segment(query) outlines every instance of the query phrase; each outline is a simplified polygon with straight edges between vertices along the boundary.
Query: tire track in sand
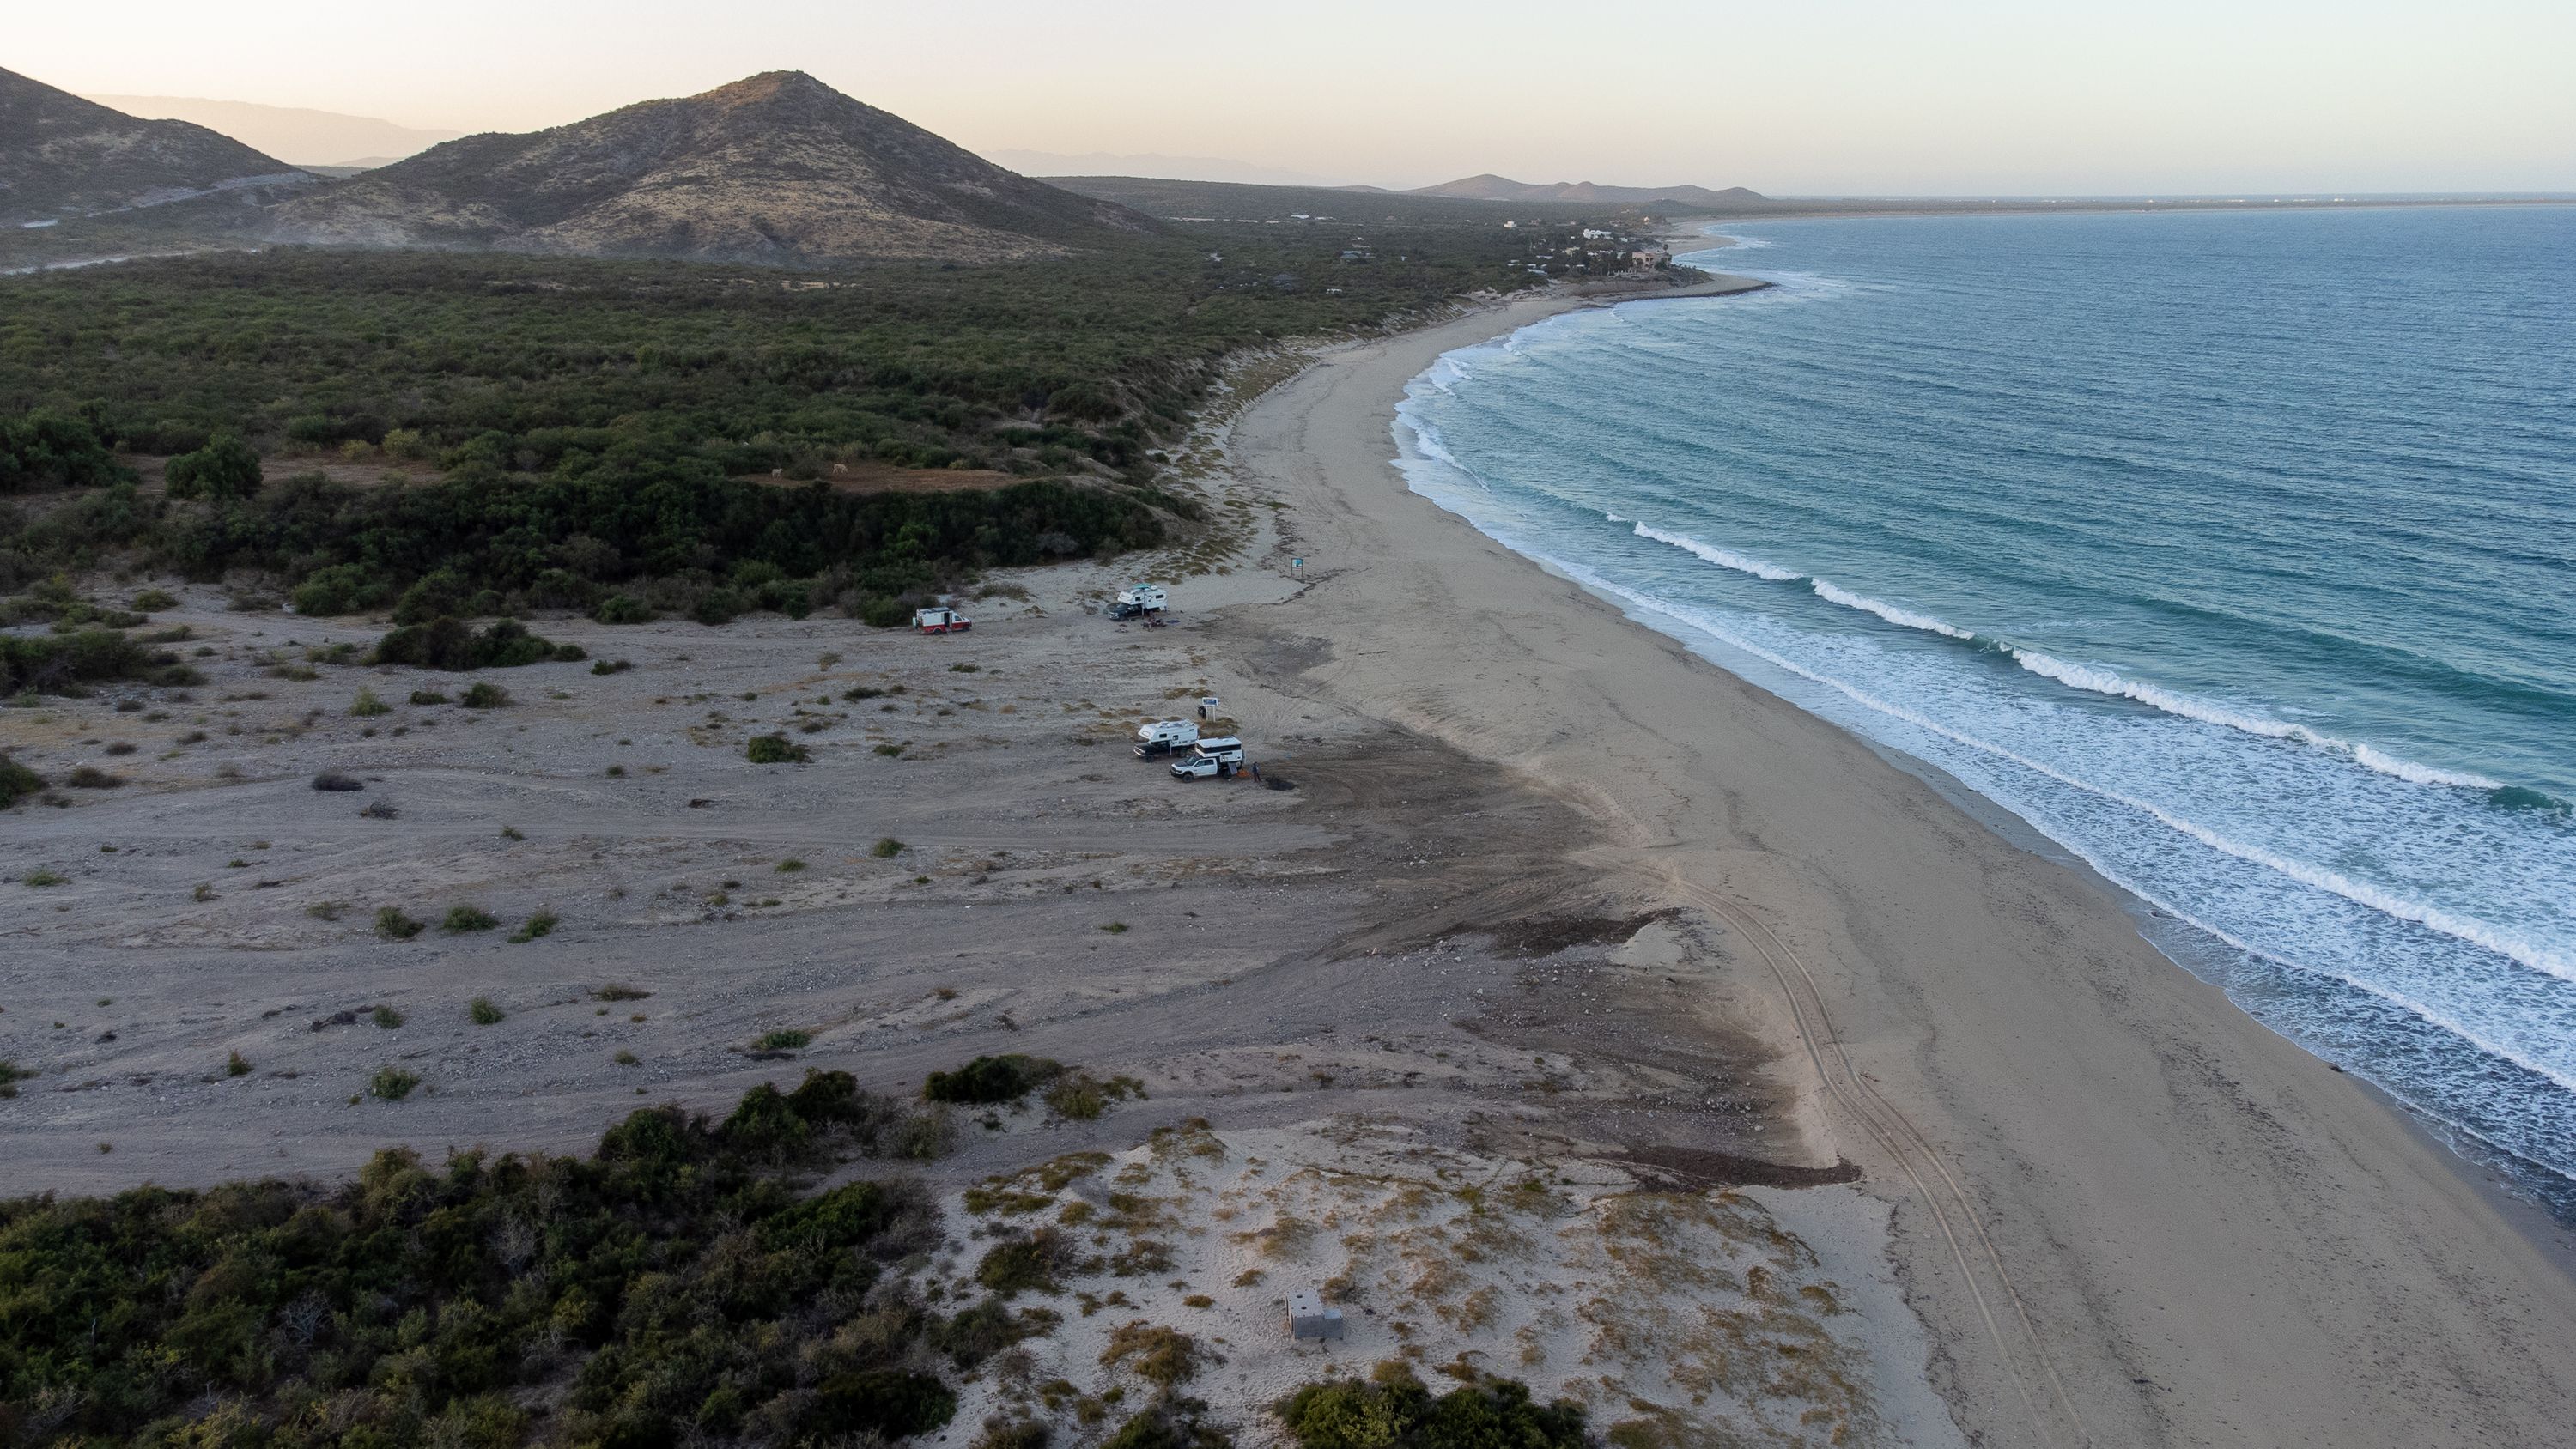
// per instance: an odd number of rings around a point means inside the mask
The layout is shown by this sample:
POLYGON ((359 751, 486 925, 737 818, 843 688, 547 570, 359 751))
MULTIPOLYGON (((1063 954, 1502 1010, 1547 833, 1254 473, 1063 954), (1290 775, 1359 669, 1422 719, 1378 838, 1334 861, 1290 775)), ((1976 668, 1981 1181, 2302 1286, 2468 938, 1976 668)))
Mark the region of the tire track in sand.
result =
POLYGON ((1859 1071, 1842 1047, 1814 975, 1798 955, 1746 909, 1684 878, 1676 866, 1663 872, 1673 891, 1737 928, 1775 976, 1790 1006, 1798 1034, 1827 1096, 1857 1121, 1909 1180, 1953 1258, 1989 1338, 2031 1420, 2037 1443, 2090 1446, 2090 1433, 1969 1194, 1942 1155, 1893 1102, 1859 1071), (2007 1305, 1999 1318, 1996 1303, 2007 1305))

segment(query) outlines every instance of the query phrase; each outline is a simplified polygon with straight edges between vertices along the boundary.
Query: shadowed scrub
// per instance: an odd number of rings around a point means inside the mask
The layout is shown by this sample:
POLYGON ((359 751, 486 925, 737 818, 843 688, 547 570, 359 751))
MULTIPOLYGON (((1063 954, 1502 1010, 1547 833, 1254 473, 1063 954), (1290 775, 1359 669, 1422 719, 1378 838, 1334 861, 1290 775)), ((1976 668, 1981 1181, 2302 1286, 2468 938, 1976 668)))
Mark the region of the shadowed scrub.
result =
POLYGON ((847 1073, 812 1073, 791 1093, 760 1085, 721 1123, 668 1106, 634 1112, 587 1158, 460 1153, 433 1167, 406 1149, 380 1152, 354 1182, 335 1188, 267 1180, 188 1192, 145 1187, 106 1199, 17 1198, 0 1204, 0 1422, 19 1443, 74 1438, 233 1444, 671 1444, 690 1432, 787 1442, 867 1434, 896 1438, 943 1426, 955 1411, 939 1341, 992 1342, 995 1324, 956 1334, 903 1291, 878 1291, 887 1263, 937 1242, 937 1219, 917 1189, 897 1181, 858 1181, 807 1197, 799 1180, 841 1159, 894 1149, 919 1111, 858 1090, 847 1073))

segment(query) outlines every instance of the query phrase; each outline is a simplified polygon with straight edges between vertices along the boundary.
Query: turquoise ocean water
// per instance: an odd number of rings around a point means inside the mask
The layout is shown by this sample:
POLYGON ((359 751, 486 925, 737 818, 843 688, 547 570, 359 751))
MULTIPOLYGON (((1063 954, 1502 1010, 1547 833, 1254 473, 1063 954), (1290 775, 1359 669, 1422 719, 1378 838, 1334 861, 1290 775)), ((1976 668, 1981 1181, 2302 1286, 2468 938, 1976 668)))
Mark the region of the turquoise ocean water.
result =
POLYGON ((1411 385, 1396 428, 1400 465, 1416 490, 1817 714, 1930 763, 2028 823, 2163 914, 2151 935, 2276 1030, 2383 1087, 2566 1215, 2576 1214, 2576 571, 2576 207, 2282 213, 1860 219, 1729 226, 1742 244, 1689 259, 1777 284, 1748 298, 1653 301, 1569 315, 1444 358, 1411 385))

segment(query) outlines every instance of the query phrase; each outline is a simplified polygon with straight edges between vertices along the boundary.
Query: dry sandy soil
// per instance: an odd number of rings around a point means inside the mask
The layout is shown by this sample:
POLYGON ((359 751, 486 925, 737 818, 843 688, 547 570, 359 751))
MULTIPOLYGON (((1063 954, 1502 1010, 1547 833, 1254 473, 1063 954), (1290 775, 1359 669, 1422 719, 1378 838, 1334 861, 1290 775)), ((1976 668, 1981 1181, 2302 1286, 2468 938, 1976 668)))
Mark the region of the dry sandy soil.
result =
POLYGON ((1523 1378, 1639 1444, 2566 1444, 2576 1408, 2576 1293, 2544 1249, 2363 1089, 2266 1033, 2148 946, 2096 884, 2003 842, 1914 776, 1509 554, 1405 491, 1387 462, 1397 389, 1438 354, 1572 303, 1547 300, 1303 359, 1247 359, 1241 397, 1183 457, 1233 531, 1167 558, 1016 574, 964 637, 878 633, 841 620, 534 626, 608 661, 489 672, 517 701, 490 711, 404 701, 467 678, 302 660, 306 649, 372 642, 382 624, 229 613, 205 590, 155 620, 196 630, 209 684, 0 712, 0 740, 49 777, 92 763, 127 780, 0 816, 0 1053, 40 1073, 0 1106, 8 1192, 349 1172, 382 1145, 578 1149, 641 1100, 724 1107, 750 1084, 828 1065, 895 1092, 979 1052, 1030 1051, 1145 1088, 1091 1122, 1038 1106, 957 1119, 958 1151, 924 1171, 944 1196, 949 1240, 912 1281, 956 1295, 993 1239, 1053 1223, 1086 1255, 1054 1292, 1017 1300, 1059 1320, 971 1383, 952 1443, 989 1410, 1019 1407, 1086 1436, 1142 1391, 1132 1334, 1173 1327, 1200 1350, 1187 1386, 1254 1445, 1277 1438, 1261 1407, 1294 1382, 1387 1359, 1523 1378), (1125 737, 1214 693, 1278 788, 1174 781, 1125 737), (1117 626, 1086 607, 1130 574, 1173 580, 1173 627, 1117 626), (1326 1288, 1350 1322, 1330 1349, 1285 1339, 1279 1305, 1296 1287, 1326 1288), (773 731, 807 747, 809 764, 751 766, 744 741, 773 731), (363 1094, 387 1065, 423 1079, 400 1103, 363 1094), (428 923, 403 942, 372 930, 384 906, 428 923), (493 930, 441 931, 456 905, 497 917, 493 930), (363 792, 315 792, 323 768, 361 775, 363 792), (754 1046, 776 1029, 811 1035, 783 1057, 754 1046), (506 938, 540 911, 560 922, 536 940, 506 938), (362 685, 395 707, 351 716, 362 685))

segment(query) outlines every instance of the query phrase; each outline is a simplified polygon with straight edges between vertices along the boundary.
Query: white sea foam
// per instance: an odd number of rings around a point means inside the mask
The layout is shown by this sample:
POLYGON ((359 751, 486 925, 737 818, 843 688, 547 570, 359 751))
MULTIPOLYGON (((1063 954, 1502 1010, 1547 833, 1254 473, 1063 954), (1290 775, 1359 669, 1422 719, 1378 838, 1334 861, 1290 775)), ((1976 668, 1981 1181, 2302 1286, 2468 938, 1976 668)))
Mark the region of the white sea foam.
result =
POLYGON ((2149 684, 2134 681, 2099 666, 2073 664, 2033 650, 2014 648, 2009 652, 2024 669, 2075 688, 2138 701, 2166 713, 2227 727, 2261 737, 2292 740, 2345 756, 2368 769, 2417 784, 2487 790, 2501 788, 2500 782, 2470 773, 2441 769, 2396 757, 2365 743, 2348 742, 2304 726, 2229 708, 2149 684))
POLYGON ((2351 748, 2353 759, 2369 769, 2415 783, 2483 790, 2504 789, 2503 783, 2470 772, 2456 771, 2426 765, 2389 755, 2366 743, 2356 743, 2351 748))
MULTIPOLYGON (((2146 800, 2088 781, 1805 666, 1722 627, 1699 611, 1609 582, 1580 567, 1552 559, 1548 562, 1599 589, 1711 634, 1778 667, 1842 694, 1859 704, 1968 748, 2006 761, 2064 785, 2137 811, 2215 851, 2315 889, 2323 890, 2388 917, 2412 923, 2471 944, 2561 980, 2576 982, 2576 955, 2522 938, 2494 925, 2280 853, 2237 840, 2146 800)), ((2274 957, 2307 970, 2306 964, 2274 957)))
POLYGON ((1974 639, 1972 631, 1960 629, 1934 617, 1903 609, 1844 589, 1820 578, 1811 578, 1809 582, 1814 593, 1830 602, 1872 614, 1891 623, 1960 640, 1974 639))
POLYGON ((1805 577, 1800 573, 1763 560, 1712 545, 1688 536, 1665 532, 1638 521, 1633 527, 1634 534, 1681 549, 1711 563, 1771 581, 1793 581, 1805 577))

